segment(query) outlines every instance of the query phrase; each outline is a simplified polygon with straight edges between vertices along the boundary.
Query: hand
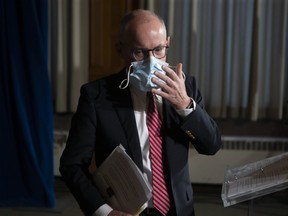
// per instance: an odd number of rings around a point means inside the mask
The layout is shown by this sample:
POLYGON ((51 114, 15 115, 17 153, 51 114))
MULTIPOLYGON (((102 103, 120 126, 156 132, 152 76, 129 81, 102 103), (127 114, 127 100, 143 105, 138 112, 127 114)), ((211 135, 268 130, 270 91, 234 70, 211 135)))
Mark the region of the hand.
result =
POLYGON ((170 68, 166 66, 161 67, 163 68, 163 69, 166 73, 166 75, 160 73, 156 71, 155 72, 154 74, 160 79, 164 81, 163 83, 162 81, 155 79, 157 78, 152 78, 152 82, 153 82, 158 85, 161 89, 152 89, 152 93, 154 93, 160 96, 161 96, 171 103, 174 107, 174 108, 179 110, 184 109, 189 105, 191 100, 189 96, 187 94, 185 86, 185 77, 183 77, 182 70, 182 65, 183 64, 179 63, 176 68, 176 72, 175 72, 170 68))
POLYGON ((123 212, 114 210, 113 210, 107 215, 110 216, 133 216, 133 215, 123 212))

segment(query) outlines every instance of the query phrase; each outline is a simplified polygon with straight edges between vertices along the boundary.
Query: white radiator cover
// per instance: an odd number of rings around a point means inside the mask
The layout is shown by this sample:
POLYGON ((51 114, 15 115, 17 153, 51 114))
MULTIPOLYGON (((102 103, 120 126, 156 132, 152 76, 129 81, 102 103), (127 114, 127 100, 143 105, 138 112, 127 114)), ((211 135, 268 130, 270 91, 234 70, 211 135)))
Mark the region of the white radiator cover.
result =
MULTIPOLYGON (((288 138, 251 137, 241 136, 222 136, 222 147, 214 156, 200 155, 192 146, 189 152, 189 164, 190 178, 193 183, 222 184, 224 179, 224 175, 227 168, 232 168, 240 166, 276 155, 283 153, 288 151, 288 138)), ((65 147, 67 136, 68 138, 68 131, 60 131, 56 130, 54 133, 54 176, 60 176, 59 167, 60 158, 65 147)))
POLYGON ((254 162, 273 156, 283 153, 288 151, 288 138, 255 137, 239 136, 222 136, 222 146, 220 150, 214 156, 200 155, 192 146, 189 152, 189 164, 190 178, 193 183, 216 184, 223 184, 225 172, 227 168, 232 168, 245 165, 246 164, 254 162))

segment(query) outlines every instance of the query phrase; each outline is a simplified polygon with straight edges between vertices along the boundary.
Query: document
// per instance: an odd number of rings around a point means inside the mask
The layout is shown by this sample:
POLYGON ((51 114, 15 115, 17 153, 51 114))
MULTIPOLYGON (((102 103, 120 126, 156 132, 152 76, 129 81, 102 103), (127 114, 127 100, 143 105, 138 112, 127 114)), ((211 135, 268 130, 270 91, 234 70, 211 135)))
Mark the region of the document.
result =
POLYGON ((227 170, 224 183, 222 189, 222 196, 223 202, 225 207, 231 205, 247 200, 251 199, 281 190, 287 188, 288 188, 288 153, 283 153, 283 154, 265 159, 254 163, 247 164, 241 167, 236 168, 227 170))
POLYGON ((235 176, 236 179, 232 180, 230 180, 230 187, 228 192, 228 196, 232 197, 236 195, 243 194, 248 192, 259 191, 268 187, 273 186, 285 181, 288 177, 288 158, 284 158, 270 165, 266 165, 265 163, 259 164, 261 166, 256 166, 252 173, 248 175, 238 178, 235 176))
POLYGON ((96 185, 100 192, 107 202, 113 209, 118 210, 129 213, 135 215, 139 214, 144 208, 146 203, 152 196, 152 188, 147 180, 144 175, 133 161, 125 151, 124 147, 122 145, 118 145, 103 163, 97 169, 93 176, 93 179, 96 185))

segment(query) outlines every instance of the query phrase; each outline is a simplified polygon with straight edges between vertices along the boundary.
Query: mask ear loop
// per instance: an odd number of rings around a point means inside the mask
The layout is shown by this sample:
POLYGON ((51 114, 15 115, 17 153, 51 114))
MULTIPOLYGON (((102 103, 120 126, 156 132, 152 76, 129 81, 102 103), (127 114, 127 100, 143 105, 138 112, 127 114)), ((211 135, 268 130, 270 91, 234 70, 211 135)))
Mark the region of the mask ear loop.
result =
POLYGON ((129 84, 130 75, 131 71, 131 67, 133 66, 132 63, 129 67, 127 74, 127 78, 123 80, 122 81, 119 86, 119 89, 123 89, 122 90, 126 88, 127 88, 127 87, 129 84), (126 80, 126 85, 125 86, 121 86, 123 85, 126 80))

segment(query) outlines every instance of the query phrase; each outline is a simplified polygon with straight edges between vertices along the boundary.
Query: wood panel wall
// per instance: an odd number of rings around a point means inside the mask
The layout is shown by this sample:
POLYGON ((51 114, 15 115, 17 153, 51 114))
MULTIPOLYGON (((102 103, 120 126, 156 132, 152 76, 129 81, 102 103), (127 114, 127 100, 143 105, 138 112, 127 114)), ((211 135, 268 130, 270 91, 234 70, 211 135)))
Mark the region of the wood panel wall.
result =
POLYGON ((90 0, 90 47, 89 80, 94 80, 102 77, 119 71, 124 65, 124 63, 116 51, 115 46, 120 21, 121 17, 129 11, 138 8, 139 4, 137 0, 90 0))

